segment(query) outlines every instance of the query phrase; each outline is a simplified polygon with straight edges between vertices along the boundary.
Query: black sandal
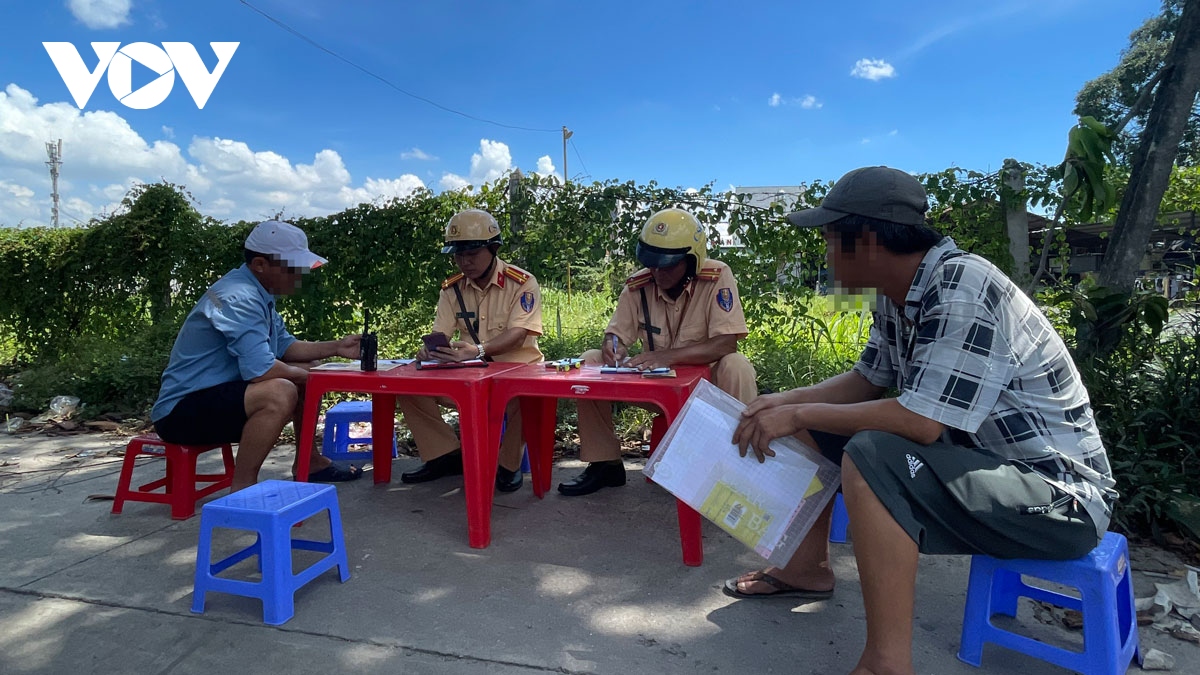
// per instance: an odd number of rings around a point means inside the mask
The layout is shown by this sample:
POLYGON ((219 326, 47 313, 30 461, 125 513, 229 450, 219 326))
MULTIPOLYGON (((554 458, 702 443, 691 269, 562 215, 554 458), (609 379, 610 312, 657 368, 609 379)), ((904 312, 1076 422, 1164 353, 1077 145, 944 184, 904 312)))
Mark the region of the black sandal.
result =
POLYGON ((727 579, 724 584, 723 591, 726 595, 740 599, 757 599, 777 597, 784 597, 814 600, 824 600, 833 596, 833 590, 821 591, 804 589, 793 586, 763 571, 757 571, 752 573, 754 577, 748 581, 760 581, 772 586, 775 590, 765 593, 744 593, 738 589, 738 583, 741 577, 727 579))
POLYGON ((308 482, 320 482, 324 483, 345 482, 353 481, 359 479, 363 473, 362 468, 351 466, 347 468, 340 467, 335 464, 331 464, 320 471, 308 474, 308 482))

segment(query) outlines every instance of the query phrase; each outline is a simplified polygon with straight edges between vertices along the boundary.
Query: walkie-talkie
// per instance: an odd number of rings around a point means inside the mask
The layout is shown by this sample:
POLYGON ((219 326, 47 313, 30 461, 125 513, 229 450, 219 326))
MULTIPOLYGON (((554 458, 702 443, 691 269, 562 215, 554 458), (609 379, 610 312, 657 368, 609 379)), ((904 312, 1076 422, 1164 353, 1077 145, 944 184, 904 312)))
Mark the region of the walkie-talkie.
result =
POLYGON ((369 331, 369 309, 364 308, 364 330, 361 337, 360 348, 360 363, 362 371, 377 371, 377 338, 376 334, 369 331))

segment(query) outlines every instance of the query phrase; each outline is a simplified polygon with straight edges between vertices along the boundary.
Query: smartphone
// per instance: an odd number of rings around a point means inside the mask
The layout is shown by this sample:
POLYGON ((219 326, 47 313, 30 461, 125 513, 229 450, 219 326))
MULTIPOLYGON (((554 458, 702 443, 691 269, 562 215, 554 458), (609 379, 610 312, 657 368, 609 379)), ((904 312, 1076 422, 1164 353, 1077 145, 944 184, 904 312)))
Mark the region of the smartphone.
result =
POLYGON ((438 332, 425 335, 421 338, 427 353, 431 355, 438 353, 438 347, 450 347, 450 342, 447 336, 443 333, 438 332))

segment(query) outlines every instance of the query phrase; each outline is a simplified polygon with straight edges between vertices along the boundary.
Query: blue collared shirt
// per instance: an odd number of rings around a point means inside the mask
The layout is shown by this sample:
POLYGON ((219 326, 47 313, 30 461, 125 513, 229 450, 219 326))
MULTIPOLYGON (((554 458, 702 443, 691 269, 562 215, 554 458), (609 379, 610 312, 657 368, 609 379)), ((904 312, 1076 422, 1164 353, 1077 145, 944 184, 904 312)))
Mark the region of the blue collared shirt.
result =
POLYGON ((259 282, 246 266, 242 265, 228 273, 209 288, 185 320, 172 349, 168 365, 163 374, 159 395, 150 415, 153 421, 161 420, 171 412, 180 399, 190 393, 228 382, 250 380, 265 374, 296 340, 286 329, 280 316, 275 309, 275 299, 259 282))

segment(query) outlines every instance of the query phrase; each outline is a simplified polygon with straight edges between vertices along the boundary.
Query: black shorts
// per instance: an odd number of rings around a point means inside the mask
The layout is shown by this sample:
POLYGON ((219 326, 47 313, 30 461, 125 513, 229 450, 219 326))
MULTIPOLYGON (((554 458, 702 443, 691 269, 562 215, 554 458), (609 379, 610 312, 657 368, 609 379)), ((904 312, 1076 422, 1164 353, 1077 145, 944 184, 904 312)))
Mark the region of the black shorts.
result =
POLYGON ((212 445, 239 442, 247 419, 245 403, 245 393, 250 383, 245 381, 234 381, 189 393, 179 401, 169 414, 154 423, 156 432, 164 441, 184 445, 212 445))
POLYGON ((842 453, 848 454, 870 487, 898 523, 918 545, 922 554, 982 554, 997 558, 1074 559, 1087 554, 1099 543, 1099 535, 1090 516, 1063 492, 1029 467, 989 452, 937 442, 925 446, 885 432, 864 431, 851 438, 813 433, 823 455, 840 463, 842 453), (1027 508, 1056 505, 1045 512, 1029 513, 1027 508))

